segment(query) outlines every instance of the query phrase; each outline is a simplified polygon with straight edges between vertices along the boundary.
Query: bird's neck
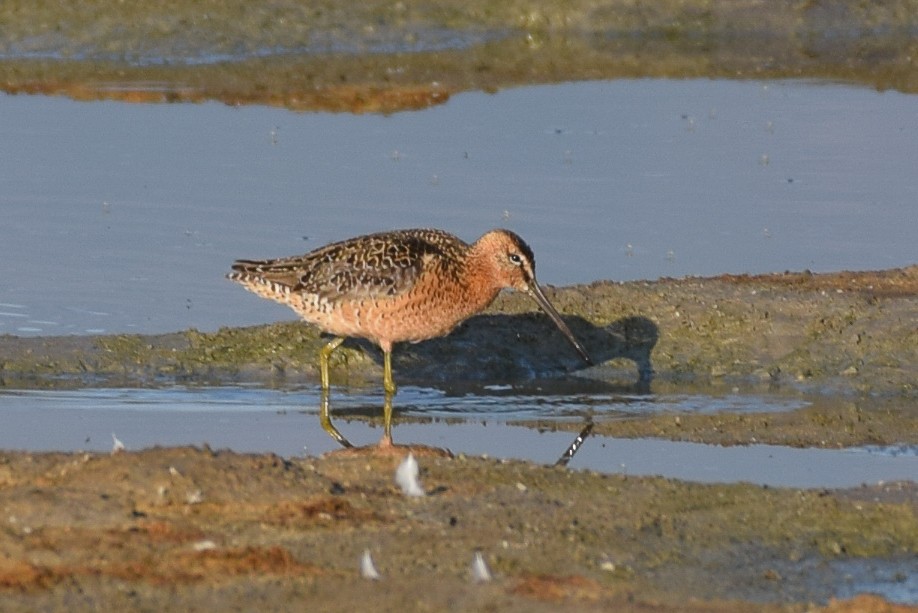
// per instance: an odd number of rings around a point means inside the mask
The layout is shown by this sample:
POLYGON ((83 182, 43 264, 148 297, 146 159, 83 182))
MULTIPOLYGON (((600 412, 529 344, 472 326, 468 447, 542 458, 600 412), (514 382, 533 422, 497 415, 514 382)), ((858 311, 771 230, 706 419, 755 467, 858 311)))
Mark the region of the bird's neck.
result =
POLYGON ((500 285, 495 283, 492 265, 488 256, 473 247, 468 254, 465 269, 464 282, 469 307, 472 313, 476 313, 488 307, 502 289, 500 285))

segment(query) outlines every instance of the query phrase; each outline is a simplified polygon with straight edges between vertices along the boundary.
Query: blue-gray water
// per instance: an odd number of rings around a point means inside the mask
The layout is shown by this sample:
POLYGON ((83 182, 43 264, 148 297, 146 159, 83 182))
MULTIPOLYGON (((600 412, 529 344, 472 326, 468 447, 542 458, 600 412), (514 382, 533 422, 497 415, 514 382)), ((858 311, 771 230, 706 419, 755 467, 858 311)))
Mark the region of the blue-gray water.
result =
MULTIPOLYGON (((205 330, 293 318, 288 310, 248 294, 222 277, 236 257, 268 257, 302 252, 332 240, 386 228, 429 225, 449 229, 470 240, 492 226, 507 226, 523 234, 535 248, 542 283, 567 284, 603 279, 650 279, 670 275, 881 268, 915 263, 914 211, 918 203, 918 97, 833 84, 800 82, 626 80, 518 88, 496 94, 468 93, 432 109, 389 116, 298 113, 263 107, 233 108, 217 104, 138 105, 29 96, 0 96, 0 258, 0 333, 32 335, 172 331, 192 326, 205 330)), ((81 416, 122 416, 125 429, 163 411, 176 414, 162 429, 139 430, 134 445, 220 441, 213 415, 248 416, 273 426, 315 409, 316 399, 240 389, 207 391, 133 390, 0 397, 3 410, 27 412, 40 408, 81 416), (176 438, 177 426, 200 420, 198 438, 176 438)), ((569 419, 607 404, 633 412, 671 406, 690 411, 755 410, 756 398, 673 397, 669 399, 529 396, 493 388, 462 400, 430 390, 401 391, 397 411, 474 420, 461 428, 485 428, 478 419, 509 419, 515 416, 569 419)), ((542 435, 502 425, 500 439, 558 436, 556 444, 493 445, 472 451, 494 454, 544 448, 546 462, 567 435, 542 435)), ((36 417, 33 430, 6 429, 5 447, 49 448, 36 417)), ((660 471, 685 478, 758 479, 754 474, 668 473, 693 462, 674 462, 660 471)), ((58 442, 64 448, 106 448, 108 435, 90 434, 58 442)), ((642 442, 643 447, 669 446, 645 457, 674 457, 672 449, 705 449, 704 453, 735 453, 702 446, 642 442)), ((225 439, 227 445, 253 449, 272 446, 237 424, 240 438, 225 439)), ((379 402, 353 393, 335 399, 340 412, 379 402)), ((633 463, 618 458, 590 459, 588 446, 581 461, 610 471, 633 463)), ((274 450, 296 454, 305 444, 296 434, 274 450)), ((330 443, 320 431, 309 447, 321 452, 330 443)), ((828 485, 837 469, 805 483, 828 485)), ((462 429, 443 426, 430 443, 462 429)), ((743 464, 727 458, 711 462, 726 467, 743 464)), ((416 425, 404 424, 398 431, 410 436, 416 425)), ((489 438, 476 431, 471 442, 489 438)), ((856 470, 846 482, 859 483, 856 470)), ((777 399, 763 403, 775 411, 777 399)))
POLYGON ((221 105, 145 105, 0 95, 0 258, 0 333, 32 335, 172 331, 192 326, 204 330, 292 318, 285 308, 257 299, 222 278, 232 260, 297 254, 344 237, 395 227, 436 226, 471 240, 495 225, 516 230, 534 246, 542 283, 558 284, 728 273, 887 268, 915 263, 915 213, 918 206, 918 97, 839 85, 798 82, 623 80, 519 88, 494 94, 466 93, 432 109, 390 116, 299 113, 264 107, 233 108, 221 105))
MULTIPOLYGON (((523 234, 535 248, 541 282, 557 284, 724 273, 885 268, 916 262, 914 213, 918 202, 918 97, 826 83, 624 80, 518 88, 495 94, 467 93, 433 109, 390 116, 299 113, 264 107, 233 108, 217 104, 138 105, 29 96, 0 96, 0 258, 0 333, 32 335, 172 331, 192 326, 205 330, 293 318, 287 309, 250 295, 222 278, 233 258, 297 254, 335 239, 387 228, 428 225, 449 229, 470 240, 492 226, 507 226, 523 234)), ((50 444, 40 429, 48 411, 62 411, 70 419, 125 418, 122 430, 138 429, 134 445, 221 441, 213 415, 248 415, 268 428, 227 427, 229 446, 297 453, 306 445, 320 452, 330 443, 322 433, 310 444, 293 435, 282 444, 256 438, 291 420, 315 409, 316 399, 239 389, 200 392, 170 390, 25 394, 0 396, 3 410, 36 415, 32 430, 5 429, 3 446, 34 448, 105 448, 108 438, 95 432, 50 444), (162 428, 133 426, 165 411, 175 415, 162 428), (196 438, 181 438, 182 427, 198 419, 202 427, 196 438)), ((755 410, 756 398, 673 397, 668 399, 522 396, 494 388, 462 400, 430 390, 401 391, 397 411, 472 419, 467 425, 438 428, 429 444, 444 443, 463 428, 484 428, 477 419, 508 419, 517 416, 568 419, 606 405, 634 412, 669 405, 690 411, 755 410)), ((540 435, 501 424, 500 440, 473 452, 496 454, 544 448, 547 462, 567 435, 540 435), (508 442, 516 436, 558 437, 552 445, 508 442)), ((748 473, 724 474, 705 466, 742 466, 733 456, 707 462, 675 461, 658 469, 664 474, 702 479, 765 479, 748 473)), ((647 458, 670 458, 680 449, 728 455, 739 451, 647 441, 647 458)), ((840 465, 792 484, 857 483, 862 476, 840 465)), ((618 457, 589 459, 593 444, 584 449, 582 463, 606 470, 657 470, 652 462, 639 469, 618 457)), ((335 399, 339 412, 379 403, 355 393, 335 399)), ((464 434, 474 443, 489 438, 477 432, 464 434)), ((417 425, 403 424, 398 432, 410 436, 417 425)), ((875 451, 857 457, 888 457, 875 451)), ((616 442, 615 450, 638 443, 616 442)))
MULTIPOLYGON (((303 113, 260 107, 232 108, 221 105, 141 105, 0 94, 0 334, 38 335, 205 330, 293 318, 288 309, 257 299, 222 278, 233 259, 294 255, 347 236, 396 227, 439 226, 470 240, 496 225, 516 230, 532 244, 542 283, 562 284, 728 273, 889 268, 916 263, 915 214, 918 203, 918 97, 833 84, 795 82, 627 80, 518 88, 495 94, 471 93, 455 96, 444 106, 386 117, 303 113)), ((156 445, 201 444, 292 456, 330 451, 336 444, 318 427, 316 390, 271 390, 239 387, 0 392, 0 449, 106 451, 115 434, 130 450, 156 445)), ((455 452, 555 462, 575 435, 510 425, 509 420, 544 419, 580 422, 586 413, 606 417, 651 411, 713 412, 795 410, 801 401, 759 396, 677 396, 527 395, 496 388, 460 398, 435 390, 404 387, 396 398, 395 441, 448 447, 455 452), (405 416, 434 417, 432 423, 406 423, 405 416)), ((705 482, 746 481, 777 486, 844 487, 918 477, 918 456, 912 446, 831 450, 755 445, 732 448, 657 440, 590 437, 569 465, 614 473, 653 474, 705 482)), ((871 589, 899 602, 918 602, 913 572, 900 582, 896 563, 879 560, 835 565, 842 595, 871 589)), ((378 440, 381 430, 347 417, 381 412, 379 394, 336 389, 331 402, 338 428, 357 445, 378 440)))
MULTIPOLYGON (((0 433, 0 449, 110 451, 113 433, 131 450, 158 445, 205 445, 245 452, 274 452, 285 456, 314 455, 333 450, 338 446, 318 425, 319 396, 315 389, 288 391, 259 388, 208 388, 42 390, 0 392, 0 410, 5 424, 0 433)), ((439 446, 460 453, 554 463, 576 436, 569 432, 546 432, 507 423, 511 420, 561 420, 582 423, 587 410, 599 419, 650 411, 685 412, 724 410, 747 412, 793 410, 807 405, 806 401, 754 396, 713 397, 697 395, 629 397, 586 396, 576 400, 563 396, 446 397, 438 390, 404 387, 396 398, 395 442, 439 446), (435 418, 431 423, 404 422, 404 416, 435 418)), ((769 445, 727 447, 652 439, 620 439, 589 437, 570 463, 570 467, 637 475, 656 475, 705 482, 748 482, 778 486, 811 488, 856 486, 867 483, 918 478, 918 455, 912 447, 842 449, 798 449, 769 445)), ((342 433, 357 445, 373 444, 381 437, 381 430, 346 418, 350 415, 381 415, 382 398, 377 394, 336 390, 331 397, 332 416, 342 433)))
MULTIPOLYGON (((0 449, 108 451, 116 438, 130 451, 157 445, 205 445, 245 452, 273 452, 289 457, 320 454, 338 447, 318 424, 319 395, 315 389, 277 390, 256 387, 200 388, 177 387, 153 389, 89 389, 62 391, 0 391, 0 449)), ((804 400, 762 396, 649 395, 643 396, 529 396, 496 389, 500 396, 447 396, 441 391, 407 386, 399 390, 394 435, 396 442, 440 446, 458 453, 555 463, 576 436, 569 432, 546 432, 511 424, 509 420, 559 420, 581 422, 586 411, 598 419, 651 411, 688 412, 727 410, 744 412, 794 410, 807 405, 804 400), (428 423, 407 423, 404 416, 435 417, 428 423)), ((586 439, 568 466, 629 475, 656 475, 702 482, 746 482, 779 487, 830 488, 915 479, 918 474, 918 454, 913 446, 869 447, 843 450, 799 449, 768 445, 728 447, 652 439, 621 439, 593 436, 586 439)), ((893 602, 918 604, 914 557, 825 561, 807 559, 782 569, 810 578, 796 598, 812 598, 813 590, 842 598, 865 592, 879 593, 893 602)), ((332 412, 337 426, 355 445, 374 444, 382 431, 347 416, 380 414, 380 394, 335 389, 332 395, 332 412)), ((774 594, 761 593, 762 600, 770 600, 774 594)))

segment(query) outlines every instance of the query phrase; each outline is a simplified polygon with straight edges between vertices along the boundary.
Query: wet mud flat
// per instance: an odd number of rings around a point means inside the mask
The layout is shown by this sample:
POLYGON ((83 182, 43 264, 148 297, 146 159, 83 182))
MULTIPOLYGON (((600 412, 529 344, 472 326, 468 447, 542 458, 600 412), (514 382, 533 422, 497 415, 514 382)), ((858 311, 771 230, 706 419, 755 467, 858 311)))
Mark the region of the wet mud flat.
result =
POLYGON ((392 481, 398 457, 369 453, 295 459, 188 448, 172 448, 111 455, 1 453, 0 496, 4 527, 0 534, 0 584, 5 610, 87 610, 105 607, 126 610, 357 610, 372 602, 374 610, 492 610, 805 611, 822 602, 832 611, 905 611, 874 596, 830 599, 845 582, 843 565, 857 559, 880 559, 906 581, 918 548, 918 493, 913 482, 844 491, 773 489, 745 484, 706 486, 662 479, 608 475, 477 458, 420 456, 422 497, 406 497, 392 481), (475 581, 469 566, 479 551, 490 569, 491 581, 475 581), (361 577, 359 561, 368 550, 381 579, 361 577))
POLYGON ((80 0, 63 5, 54 2, 6 3, 0 8, 0 89, 7 92, 66 95, 79 99, 111 99, 142 102, 195 102, 215 99, 230 104, 268 104, 294 109, 351 112, 393 112, 442 104, 454 93, 575 80, 626 78, 802 78, 840 80, 907 92, 918 91, 915 32, 918 27, 918 4, 913 0, 893 0, 881 3, 848 2, 662 1, 653 4, 598 0, 510 2, 427 0, 423 2, 210 2, 206 0, 116 4, 103 0, 80 0))
MULTIPOLYGON (((549 296, 598 365, 588 368, 526 296, 503 293, 486 313, 469 319, 446 337, 417 344, 400 344, 392 354, 396 381, 460 393, 480 391, 488 385, 510 385, 516 389, 559 393, 608 392, 625 394, 676 393, 805 394, 817 400, 803 410, 773 413, 649 414, 606 420, 594 415, 596 434, 623 437, 649 436, 717 444, 773 443, 778 445, 845 447, 864 445, 918 444, 918 413, 915 409, 918 375, 918 267, 882 271, 821 274, 793 273, 619 283, 605 282, 566 288, 546 288, 549 296)), ((7 388, 140 387, 163 385, 217 385, 250 384, 285 387, 318 383, 317 352, 330 340, 302 321, 205 332, 191 330, 163 335, 125 335, 46 337, 0 336, 0 384, 7 388)), ((370 343, 349 338, 331 357, 331 384, 358 387, 380 385, 382 354, 370 343)), ((579 429, 582 424, 549 423, 541 427, 579 429)))
MULTIPOLYGON (((668 479, 604 474, 516 462, 418 453, 425 497, 407 498, 393 483, 399 456, 364 451, 292 458, 183 447, 114 454, 3 452, 0 456, 0 506, 5 524, 0 537, 0 588, 9 610, 115 607, 188 609, 317 606, 325 610, 352 610, 371 601, 381 610, 477 609, 702 611, 907 610, 882 599, 845 591, 852 564, 877 564, 890 582, 911 580, 918 550, 918 492, 914 482, 887 483, 844 490, 800 490, 740 484, 704 485, 668 479), (495 578, 476 584, 468 571, 475 551, 481 551, 495 578), (362 579, 358 561, 369 550, 383 579, 362 579)), ((396 380, 438 387, 502 384, 649 391, 701 388, 820 395, 825 403, 784 414, 647 415, 606 421, 594 415, 595 429, 616 436, 654 436, 731 445, 755 441, 811 447, 918 442, 915 387, 918 344, 918 267, 883 271, 817 275, 806 273, 615 283, 549 289, 550 297, 600 364, 586 370, 547 321, 522 296, 503 295, 491 309, 443 339, 395 348, 396 380)), ((6 388, 250 383, 279 386, 315 383, 316 351, 327 341, 306 324, 290 323, 204 333, 193 330, 169 335, 38 338, 1 337, 2 380, 6 388)), ((382 371, 377 349, 351 340, 334 355, 333 385, 377 385, 382 371)))
MULTIPOLYGON (((354 610, 372 604, 377 610, 620 610, 647 611, 906 611, 871 595, 834 600, 852 564, 877 562, 891 582, 907 582, 916 568, 918 496, 914 481, 832 491, 763 488, 746 484, 712 485, 594 473, 478 458, 419 457, 426 497, 406 498, 392 482, 397 458, 370 453, 294 458, 174 447, 116 454, 0 452, 0 598, 4 610, 354 610), (473 583, 468 567, 479 550, 495 577, 488 583, 473 583), (383 579, 364 580, 358 569, 362 551, 370 550, 383 579)), ((915 41, 918 7, 914 1, 761 3, 757 2, 497 2, 209 2, 122 3, 82 0, 1 4, 0 87, 3 91, 144 102, 216 101, 350 112, 392 112, 440 104, 457 92, 573 80, 629 77, 834 79, 908 92, 918 91, 915 41)), ((509 295, 444 339, 396 348, 395 369, 398 382, 473 390, 492 383, 568 390, 607 389, 633 393, 708 390, 818 395, 825 400, 807 409, 780 414, 648 415, 605 421, 594 417, 596 432, 616 436, 653 436, 722 444, 761 442, 802 446, 918 444, 918 267, 872 273, 797 274, 594 285, 551 289, 550 297, 601 365, 585 370, 525 297, 509 295)), ((44 338, 0 337, 0 384, 5 388, 255 384, 284 386, 316 383, 316 351, 327 341, 312 328, 293 322, 213 332, 44 338)), ((366 343, 350 341, 334 355, 334 385, 379 385, 380 353, 366 343)))

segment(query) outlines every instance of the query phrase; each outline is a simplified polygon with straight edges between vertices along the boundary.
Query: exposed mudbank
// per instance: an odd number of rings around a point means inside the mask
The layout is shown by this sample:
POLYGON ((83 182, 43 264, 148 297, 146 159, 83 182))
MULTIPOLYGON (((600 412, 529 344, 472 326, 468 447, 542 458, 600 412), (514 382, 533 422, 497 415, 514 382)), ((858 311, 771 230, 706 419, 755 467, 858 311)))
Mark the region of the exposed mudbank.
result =
MULTIPOLYGON (((894 582, 906 583, 918 548, 918 494, 913 483, 884 484, 842 491, 806 491, 607 475, 469 458, 421 458, 421 480, 429 496, 406 500, 392 484, 393 457, 372 454, 292 459, 178 448, 115 455, 0 453, 0 584, 5 610, 290 609, 356 610, 371 601, 379 611, 456 608, 469 610, 804 611, 825 603, 830 611, 905 611, 872 595, 831 602, 858 564, 874 564, 894 582), (496 579, 472 584, 467 568, 479 549, 496 579), (357 560, 370 549, 383 580, 361 579, 357 560)), ((0 90, 143 102, 221 101, 228 104, 270 104, 297 110, 391 112, 440 104, 457 92, 574 80, 621 78, 819 78, 916 93, 918 6, 914 1, 765 3, 732 1, 632 3, 400 2, 390 3, 208 2, 122 3, 82 0, 68 3, 5 3, 0 6, 0 90)), ((654 436, 726 444, 757 442, 838 446, 918 442, 915 383, 918 375, 918 267, 872 273, 793 274, 594 285, 553 289, 549 295, 600 365, 586 370, 550 323, 522 296, 507 295, 446 338, 395 349, 396 381, 443 387, 502 383, 660 391, 704 389, 816 394, 825 400, 803 410, 771 414, 649 415, 595 424, 596 431, 619 436, 654 436)), ((325 340, 309 325, 290 323, 213 332, 44 338, 0 337, 0 385, 9 388, 254 382, 281 386, 316 381, 316 353, 325 340)), ((334 354, 333 383, 379 385, 379 351, 351 340, 334 354)))
MULTIPOLYGON (((371 598, 376 610, 443 609, 519 611, 581 610, 692 611, 802 611, 829 600, 844 584, 853 560, 882 565, 888 574, 907 573, 918 544, 914 484, 831 492, 764 488, 747 484, 706 486, 663 479, 605 475, 474 458, 419 457, 424 497, 404 497, 392 480, 398 457, 373 452, 300 459, 175 448, 111 455, 0 453, 0 498, 5 528, 0 535, 0 584, 5 610, 177 609, 200 610, 251 608, 283 610, 305 606, 327 610, 357 610, 371 598), (475 552, 481 551, 494 580, 474 583, 469 570, 475 552), (373 581, 359 576, 362 551, 369 550, 382 579, 373 581)), ((832 605, 834 611, 894 610, 879 597, 864 597, 832 605)))
POLYGON ((918 29, 918 5, 912 0, 876 3, 830 2, 765 3, 724 0, 637 4, 626 2, 504 2, 440 0, 408 3, 186 2, 112 4, 101 0, 80 0, 63 6, 43 3, 11 4, 0 8, 4 34, 0 47, 0 87, 10 93, 64 94, 78 99, 112 99, 143 102, 197 102, 214 99, 229 104, 269 104, 293 109, 357 112, 393 112, 443 103, 453 93, 574 80, 655 77, 688 78, 804 78, 849 81, 880 89, 918 92, 915 33, 918 29))
MULTIPOLYGON (((918 443, 918 416, 913 409, 918 378, 918 267, 886 271, 813 275, 809 273, 623 283, 598 282, 589 286, 549 289, 550 297, 599 365, 587 369, 550 322, 523 295, 503 294, 486 314, 472 318, 447 337, 413 345, 398 345, 394 353, 395 381, 457 390, 496 383, 575 390, 592 389, 669 393, 712 390, 780 394, 805 393, 826 399, 805 409, 791 412, 744 414, 642 415, 595 424, 599 433, 617 436, 653 436, 722 444, 772 443, 800 446, 849 446, 871 444, 918 443)), ((317 351, 328 341, 314 327, 298 322, 207 332, 188 331, 156 336, 125 335, 27 338, 0 336, 0 382, 8 387, 151 386, 176 383, 194 385, 248 383, 283 386, 317 381, 317 351)), ((381 381, 381 354, 368 342, 350 340, 332 355, 331 374, 333 384, 376 385, 381 381)), ((576 424, 542 424, 577 429, 576 424)))

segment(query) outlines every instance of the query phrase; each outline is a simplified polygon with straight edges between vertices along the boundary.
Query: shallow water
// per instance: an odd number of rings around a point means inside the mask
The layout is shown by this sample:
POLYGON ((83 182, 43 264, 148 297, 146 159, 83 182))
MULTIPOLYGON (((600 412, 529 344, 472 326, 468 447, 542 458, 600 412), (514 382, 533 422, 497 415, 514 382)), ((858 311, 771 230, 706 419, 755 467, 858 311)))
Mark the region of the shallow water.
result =
MULTIPOLYGON (((318 424, 319 397, 315 390, 285 391, 257 388, 172 388, 164 389, 89 389, 65 391, 8 391, 0 393, 4 427, 0 433, 0 449, 106 451, 112 449, 114 433, 129 449, 190 444, 248 452, 274 452, 284 456, 317 455, 338 447, 318 424)), ((807 403, 767 397, 649 396, 645 398, 571 397, 445 397, 440 391, 407 387, 399 391, 394 432, 395 442, 431 445, 466 454, 555 463, 576 437, 572 432, 546 432, 507 423, 511 420, 578 420, 588 413, 595 419, 620 418, 638 411, 695 411, 697 407, 752 411, 794 410, 807 403), (404 422, 404 416, 434 418, 424 423, 404 422)), ((833 488, 914 478, 918 473, 918 456, 912 451, 862 448, 847 450, 797 449, 767 445, 727 447, 652 439, 616 439, 596 436, 588 438, 569 464, 571 468, 637 475, 656 475, 702 482, 747 482, 781 487, 833 488)), ((347 417, 381 415, 381 396, 335 391, 332 398, 332 416, 342 433, 358 446, 376 443, 382 430, 347 417)))
POLYGON ((189 327, 205 330, 292 318, 287 309, 254 297, 222 278, 232 260, 302 253, 332 240, 394 227, 437 226, 471 240, 490 227, 505 226, 521 233, 535 248, 541 282, 557 284, 727 273, 887 268, 915 263, 914 210, 918 195, 918 97, 838 85, 797 82, 757 82, 636 80, 525 87, 494 94, 466 93, 432 109, 386 117, 291 112, 263 107, 233 108, 220 105, 145 105, 0 95, 0 255, 4 262, 0 296, 0 333, 31 335, 172 331, 189 327))
POLYGON ((868 560, 859 560, 837 561, 828 564, 829 571, 842 580, 833 582, 838 587, 833 597, 840 599, 851 598, 859 594, 872 593, 881 595, 892 602, 906 604, 918 604, 918 572, 916 572, 916 560, 910 559, 888 561, 872 559, 868 560))
MULTIPOLYGON (((542 283, 563 284, 726 273, 887 268, 915 263, 914 210, 918 195, 918 97, 833 84, 639 80, 526 87, 494 94, 466 93, 437 108, 385 117, 295 113, 262 107, 232 108, 220 105, 139 105, 0 95, 0 256, 4 261, 0 297, 0 334, 35 335, 206 330, 293 318, 290 311, 248 294, 222 278, 234 258, 292 255, 344 237, 391 227, 440 226, 470 240, 494 225, 512 228, 533 244, 542 283)), ((318 394, 312 389, 282 391, 240 387, 0 392, 0 449, 108 451, 115 435, 129 448, 188 444, 294 456, 327 452, 337 446, 317 424, 318 394)), ((455 452, 555 463, 575 435, 510 425, 511 421, 615 419, 652 411, 733 412, 796 410, 803 401, 763 396, 528 394, 499 386, 462 395, 405 386, 397 395, 395 441, 446 447, 455 452)), ((572 468, 713 482, 745 481, 772 486, 830 488, 917 478, 918 453, 910 446, 842 450, 800 449, 761 445, 731 448, 660 440, 589 437, 569 464, 572 468)), ((900 581, 894 562, 870 561, 863 567, 836 565, 826 570, 852 593, 870 588, 900 602, 916 602, 913 574, 900 581)), ((337 427, 355 444, 373 444, 382 431, 352 417, 381 414, 381 396, 336 389, 331 401, 337 427)))

